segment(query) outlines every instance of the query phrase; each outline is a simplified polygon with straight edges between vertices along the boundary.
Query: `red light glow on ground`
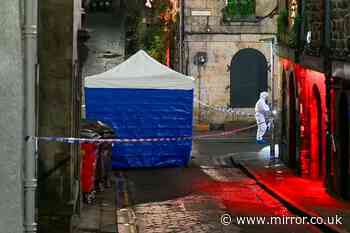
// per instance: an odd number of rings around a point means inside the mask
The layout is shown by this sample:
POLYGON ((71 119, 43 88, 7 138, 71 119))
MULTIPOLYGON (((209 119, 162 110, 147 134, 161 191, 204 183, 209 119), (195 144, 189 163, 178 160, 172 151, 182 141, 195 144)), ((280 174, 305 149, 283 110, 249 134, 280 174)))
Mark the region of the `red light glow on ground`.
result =
POLYGON ((211 196, 223 204, 228 211, 233 214, 243 216, 249 216, 253 215, 260 216, 291 216, 290 212, 278 202, 257 185, 254 180, 248 179, 235 182, 227 182, 209 181, 198 183, 196 186, 196 190, 211 196))

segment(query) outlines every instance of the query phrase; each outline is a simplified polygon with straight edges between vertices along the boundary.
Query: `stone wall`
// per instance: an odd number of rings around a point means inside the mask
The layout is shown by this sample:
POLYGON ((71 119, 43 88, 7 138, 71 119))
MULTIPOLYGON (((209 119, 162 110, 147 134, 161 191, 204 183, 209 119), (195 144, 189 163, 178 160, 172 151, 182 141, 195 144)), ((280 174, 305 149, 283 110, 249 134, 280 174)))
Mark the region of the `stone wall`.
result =
MULTIPOLYGON (((188 74, 196 79, 196 98, 212 106, 221 107, 227 107, 230 103, 230 72, 228 68, 234 55, 243 48, 251 48, 259 50, 263 54, 264 54, 269 64, 270 61, 270 48, 268 43, 262 43, 258 40, 266 37, 266 35, 260 35, 197 35, 187 36, 185 40, 185 55, 189 59, 185 60, 188 74), (198 68, 198 66, 194 65, 194 58, 197 52, 203 52, 204 51, 207 53, 208 61, 202 68, 198 68), (201 83, 199 85, 199 79, 201 83)), ((203 110, 201 111, 202 119, 211 123, 219 124, 224 122, 233 120, 232 115, 203 110)), ((245 114, 243 115, 250 115, 254 114, 254 109, 237 109, 245 114)), ((270 78, 267 85, 271 86, 270 78)))
MULTIPOLYGON (((265 33, 267 34, 276 32, 275 25, 275 18, 268 17, 261 21, 255 22, 251 22, 247 23, 236 21, 238 22, 224 23, 223 18, 222 10, 225 6, 225 1, 207 0, 185 0, 185 10, 184 14, 185 18, 185 33, 212 33, 239 34, 243 33, 247 34, 256 33, 265 33), (209 10, 211 14, 209 17, 203 16, 193 16, 191 12, 196 10, 209 10)), ((277 0, 256 0, 256 16, 257 18, 265 16, 269 14, 274 10, 277 5, 277 0)))
POLYGON ((345 58, 349 59, 350 51, 350 2, 347 0, 332 0, 331 3, 332 18, 331 27, 331 47, 333 55, 337 58, 345 58))
MULTIPOLYGON (((241 21, 229 22, 223 22, 223 15, 222 10, 225 6, 225 1, 204 0, 185 0, 184 25, 184 63, 183 71, 196 79, 196 98, 214 107, 227 107, 230 103, 230 75, 229 66, 234 55, 240 50, 246 48, 253 48, 258 50, 265 55, 267 61, 270 62, 270 48, 268 43, 259 41, 260 39, 273 37, 276 32, 276 16, 264 18, 263 17, 273 12, 277 5, 277 1, 273 0, 256 0, 256 20, 245 22, 241 21), (194 57, 199 52, 203 52, 207 53, 208 61, 202 68, 194 64, 194 57), (194 16, 192 11, 202 11, 204 10, 210 11, 210 16, 194 16)), ((218 112, 208 111, 202 108, 198 113, 199 106, 196 103, 195 110, 195 117, 203 120, 210 123, 219 124, 232 120, 237 116, 218 112)), ((235 109, 241 112, 245 116, 254 114, 254 109, 235 109)), ((271 85, 269 78, 269 85, 271 85)))
POLYGON ((0 105, 0 186, 1 193, 0 210, 0 228, 2 233, 23 233, 23 190, 22 186, 23 182, 23 169, 23 145, 24 141, 23 128, 24 105, 23 60, 23 51, 21 34, 21 12, 19 0, 1 1, 0 14, 0 23, 1 27, 0 42, 0 78, 1 82, 0 89, 1 96, 0 105))
MULTIPOLYGON (((350 2, 347 0, 332 0, 331 3, 331 54, 334 58, 349 59, 350 53, 350 2)), ((324 1, 314 0, 305 0, 304 5, 305 11, 302 17, 305 28, 303 38, 305 42, 307 39, 307 33, 310 32, 311 34, 311 40, 310 44, 306 45, 306 52, 312 55, 320 56, 320 53, 323 46, 324 35, 325 31, 325 8, 324 1)), ((284 0, 280 0, 280 8, 283 9, 285 8, 284 0)))
MULTIPOLYGON (((74 0, 64 1, 49 0, 40 2, 39 15, 40 19, 39 44, 40 80, 39 93, 39 136, 78 136, 78 131, 79 111, 76 111, 76 105, 77 98, 74 87, 76 82, 76 69, 74 57, 74 45, 73 41, 74 35, 74 0)), ((76 207, 76 198, 79 191, 79 170, 77 148, 76 146, 60 143, 49 143, 45 142, 39 144, 39 214, 40 232, 70 232, 70 223, 76 207), (59 218, 53 216, 60 216, 59 218)))
POLYGON ((304 16, 306 20, 305 30, 306 32, 310 31, 312 33, 311 36, 311 46, 314 50, 318 50, 321 48, 323 39, 324 25, 324 6, 323 1, 315 0, 308 0, 306 1, 305 2, 305 16, 304 16))

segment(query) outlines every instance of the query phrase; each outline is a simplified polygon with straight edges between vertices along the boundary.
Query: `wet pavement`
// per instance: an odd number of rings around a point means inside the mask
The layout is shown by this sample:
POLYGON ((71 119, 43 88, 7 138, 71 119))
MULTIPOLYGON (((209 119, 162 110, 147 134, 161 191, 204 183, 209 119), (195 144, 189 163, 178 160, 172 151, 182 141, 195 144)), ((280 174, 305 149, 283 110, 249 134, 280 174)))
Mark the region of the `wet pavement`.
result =
POLYGON ((88 50, 88 56, 83 68, 83 77, 101 73, 119 64, 124 60, 125 48, 125 29, 124 22, 125 18, 123 12, 118 9, 114 11, 105 13, 101 12, 88 13, 87 18, 87 27, 90 37, 90 38, 86 43, 88 50))
POLYGON ((322 180, 313 180, 295 176, 294 172, 278 160, 271 162, 269 158, 269 146, 256 153, 238 153, 233 155, 234 162, 241 166, 263 186, 277 197, 293 208, 297 209, 303 216, 320 217, 327 221, 331 224, 326 224, 325 228, 329 231, 338 232, 350 232, 350 202, 340 200, 333 197, 327 192, 322 180), (342 224, 335 224, 337 217, 342 224))
POLYGON ((294 216, 280 202, 265 191, 253 180, 239 169, 233 166, 230 157, 236 153, 243 153, 260 150, 261 147, 251 143, 234 143, 207 141, 194 141, 193 158, 189 166, 184 168, 141 169, 117 171, 118 179, 125 185, 119 185, 117 190, 118 213, 122 214, 120 210, 127 210, 132 218, 131 222, 120 222, 118 228, 120 232, 160 233, 165 232, 193 232, 197 233, 206 232, 210 233, 229 232, 321 232, 313 226, 291 224, 287 225, 277 224, 238 224, 238 216, 265 216, 268 220, 270 216, 294 216), (228 224, 221 223, 221 217, 229 213, 232 221, 228 224))
POLYGON ((83 204, 80 216, 80 221, 77 229, 72 232, 77 233, 87 233, 91 232, 108 233, 115 233, 117 229, 116 228, 116 211, 115 213, 116 205, 116 201, 115 197, 116 195, 115 190, 116 190, 114 182, 111 188, 107 188, 102 192, 98 192, 96 198, 96 202, 92 204, 83 204))

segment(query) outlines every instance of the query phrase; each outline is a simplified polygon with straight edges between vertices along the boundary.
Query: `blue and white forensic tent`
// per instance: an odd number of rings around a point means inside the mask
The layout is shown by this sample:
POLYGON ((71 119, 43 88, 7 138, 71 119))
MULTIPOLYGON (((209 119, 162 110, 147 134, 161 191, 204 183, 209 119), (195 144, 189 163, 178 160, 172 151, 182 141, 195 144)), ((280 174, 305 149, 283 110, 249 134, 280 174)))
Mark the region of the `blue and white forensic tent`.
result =
POLYGON ((185 140, 168 141, 163 138, 192 137, 193 99, 194 79, 172 70, 156 61, 145 52, 141 50, 123 63, 101 74, 90 76, 85 79, 85 89, 86 115, 87 119, 103 121, 113 127, 118 134, 118 138, 139 139, 158 138, 157 142, 118 143, 114 145, 112 156, 113 168, 159 167, 170 166, 185 166, 189 161, 192 145, 191 139, 185 140))

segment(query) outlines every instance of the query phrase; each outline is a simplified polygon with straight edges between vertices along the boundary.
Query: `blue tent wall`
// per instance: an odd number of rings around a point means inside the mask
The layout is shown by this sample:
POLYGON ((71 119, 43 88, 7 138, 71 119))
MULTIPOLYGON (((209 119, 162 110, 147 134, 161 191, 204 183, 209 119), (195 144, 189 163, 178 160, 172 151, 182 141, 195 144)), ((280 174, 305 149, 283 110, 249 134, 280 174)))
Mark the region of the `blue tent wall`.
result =
MULTIPOLYGON (((152 138, 192 136, 193 106, 193 90, 134 89, 110 88, 85 88, 86 104, 86 114, 88 119, 95 120, 100 120, 112 126, 116 131, 119 138, 152 138)), ((112 158, 113 168, 152 167, 175 166, 182 166, 186 165, 190 157, 192 142, 191 140, 181 140, 183 141, 132 143, 115 144, 113 148, 112 158)))

